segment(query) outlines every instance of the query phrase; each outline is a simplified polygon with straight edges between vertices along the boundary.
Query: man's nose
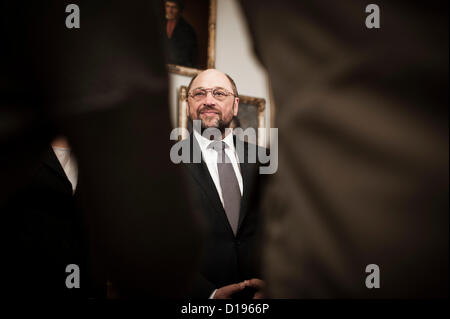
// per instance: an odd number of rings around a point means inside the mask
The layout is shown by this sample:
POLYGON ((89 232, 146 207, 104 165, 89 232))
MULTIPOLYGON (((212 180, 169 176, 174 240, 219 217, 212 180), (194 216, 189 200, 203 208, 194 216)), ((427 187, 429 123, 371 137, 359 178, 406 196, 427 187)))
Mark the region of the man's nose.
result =
POLYGON ((216 100, 215 99, 212 94, 213 93, 209 91, 208 90, 205 98, 204 101, 205 106, 206 105, 215 105, 216 100))

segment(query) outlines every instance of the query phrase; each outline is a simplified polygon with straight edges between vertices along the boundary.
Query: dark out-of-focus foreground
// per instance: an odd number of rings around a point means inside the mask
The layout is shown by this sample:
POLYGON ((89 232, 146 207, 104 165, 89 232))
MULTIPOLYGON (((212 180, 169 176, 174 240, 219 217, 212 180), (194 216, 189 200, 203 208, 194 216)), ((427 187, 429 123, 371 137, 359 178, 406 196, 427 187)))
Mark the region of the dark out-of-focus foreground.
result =
MULTIPOLYGON (((192 201, 192 189, 185 185, 185 171, 170 161, 170 130, 186 124, 186 88, 192 77, 208 66, 232 75, 241 95, 239 125, 278 129, 278 170, 274 175, 265 176, 260 199, 262 266, 267 298, 375 298, 448 297, 448 1, 374 1, 380 8, 380 29, 367 29, 365 1, 185 0, 182 15, 175 23, 164 8, 165 2, 172 2, 175 10, 180 1, 110 1, 106 3, 80 0, 81 29, 66 29, 67 1, 3 1, 1 5, 0 132, 0 209, 5 227, 3 245, 4 289, 10 296, 107 297, 183 297, 189 294, 199 268, 208 228, 192 201), (76 191, 68 173, 59 166, 65 153, 52 141, 63 135, 76 156, 78 171, 76 191), (81 264, 85 290, 68 290, 64 283, 67 263, 81 264), (380 289, 366 287, 366 266, 374 264, 380 268, 380 289)), ((258 138, 259 146, 270 146, 258 138)))

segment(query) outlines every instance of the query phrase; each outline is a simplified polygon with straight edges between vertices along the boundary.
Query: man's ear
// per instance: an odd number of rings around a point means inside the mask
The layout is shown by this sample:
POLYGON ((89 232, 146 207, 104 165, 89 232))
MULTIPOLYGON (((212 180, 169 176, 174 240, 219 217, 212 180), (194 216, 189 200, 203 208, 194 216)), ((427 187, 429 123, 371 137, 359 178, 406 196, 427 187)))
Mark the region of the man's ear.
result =
POLYGON ((239 107, 239 99, 237 96, 235 99, 233 114, 235 116, 237 116, 239 107))
POLYGON ((186 101, 186 115, 189 120, 190 114, 190 108, 189 103, 187 98, 186 101))

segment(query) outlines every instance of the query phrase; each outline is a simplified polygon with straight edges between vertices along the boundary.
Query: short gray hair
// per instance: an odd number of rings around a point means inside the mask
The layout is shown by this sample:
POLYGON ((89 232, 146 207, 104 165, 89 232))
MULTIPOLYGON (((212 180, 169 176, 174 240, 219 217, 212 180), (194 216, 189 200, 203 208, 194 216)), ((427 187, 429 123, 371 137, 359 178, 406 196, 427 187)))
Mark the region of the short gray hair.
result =
MULTIPOLYGON (((233 93, 236 96, 234 97, 238 97, 239 94, 238 93, 236 85, 233 79, 227 74, 224 75, 228 78, 232 87, 233 93)), ((189 93, 193 82, 198 76, 201 73, 199 73, 193 77, 190 82, 187 88, 187 93, 189 93)))

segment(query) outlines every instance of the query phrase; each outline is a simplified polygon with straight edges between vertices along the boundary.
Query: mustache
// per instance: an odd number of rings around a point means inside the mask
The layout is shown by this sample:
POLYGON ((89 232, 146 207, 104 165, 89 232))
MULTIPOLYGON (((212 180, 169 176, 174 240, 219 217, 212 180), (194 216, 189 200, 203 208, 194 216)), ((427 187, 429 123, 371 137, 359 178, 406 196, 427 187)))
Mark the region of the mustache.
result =
POLYGON ((213 107, 209 106, 205 106, 203 107, 198 109, 197 114, 199 115, 203 112, 209 111, 213 111, 218 113, 218 115, 221 115, 222 114, 221 111, 213 107))

